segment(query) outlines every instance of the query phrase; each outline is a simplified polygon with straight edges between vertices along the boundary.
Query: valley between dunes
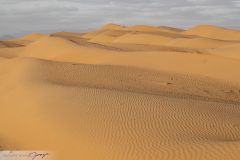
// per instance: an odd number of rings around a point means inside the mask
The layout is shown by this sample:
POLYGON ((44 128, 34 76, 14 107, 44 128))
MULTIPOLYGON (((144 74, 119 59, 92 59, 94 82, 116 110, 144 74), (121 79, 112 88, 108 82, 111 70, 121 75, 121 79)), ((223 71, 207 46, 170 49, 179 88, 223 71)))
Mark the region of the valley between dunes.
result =
POLYGON ((240 154, 240 30, 235 30, 209 25, 201 25, 185 30, 163 26, 122 26, 114 24, 109 24, 97 30, 85 33, 60 32, 47 35, 37 33, 6 41, 0 41, 0 150, 39 150, 54 151, 56 159, 61 160, 75 159, 94 160, 240 160, 240 154))

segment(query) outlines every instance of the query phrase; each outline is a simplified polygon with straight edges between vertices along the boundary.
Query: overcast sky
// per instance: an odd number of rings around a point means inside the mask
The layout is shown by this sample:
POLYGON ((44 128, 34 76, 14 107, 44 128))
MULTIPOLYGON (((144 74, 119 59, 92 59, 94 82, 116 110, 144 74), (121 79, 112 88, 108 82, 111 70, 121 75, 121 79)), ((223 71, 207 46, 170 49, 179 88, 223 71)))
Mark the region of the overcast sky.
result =
POLYGON ((124 25, 133 25, 137 24, 154 25, 165 25, 179 27, 190 27, 199 24, 211 24, 240 29, 240 0, 0 0, 0 36, 8 34, 15 35, 37 32, 45 33, 59 31, 83 31, 93 29, 107 23, 116 23, 124 25))

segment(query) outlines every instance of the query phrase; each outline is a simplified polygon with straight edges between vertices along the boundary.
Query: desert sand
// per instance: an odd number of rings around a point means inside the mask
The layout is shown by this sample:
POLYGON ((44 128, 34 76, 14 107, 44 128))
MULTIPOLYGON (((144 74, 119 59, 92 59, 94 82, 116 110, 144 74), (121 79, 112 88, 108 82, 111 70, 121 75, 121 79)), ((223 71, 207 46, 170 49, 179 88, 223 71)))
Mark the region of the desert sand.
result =
POLYGON ((47 35, 36 33, 15 39, 0 42, 0 150, 39 150, 54 151, 58 160, 76 159, 93 160, 240 160, 240 30, 235 30, 209 25, 200 25, 186 30, 163 26, 125 26, 110 24, 91 32, 83 33, 60 32, 47 35))

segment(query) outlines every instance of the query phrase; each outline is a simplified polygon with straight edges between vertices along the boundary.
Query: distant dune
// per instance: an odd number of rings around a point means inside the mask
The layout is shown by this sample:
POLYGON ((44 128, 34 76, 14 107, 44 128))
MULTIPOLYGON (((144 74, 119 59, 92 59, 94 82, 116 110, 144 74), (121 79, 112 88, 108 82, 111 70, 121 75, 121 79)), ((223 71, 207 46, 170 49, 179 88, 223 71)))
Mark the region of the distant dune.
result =
MULTIPOLYGON (((234 42, 230 41, 230 42, 228 41, 218 40, 206 38, 199 37, 197 38, 178 38, 174 40, 169 42, 168 45, 172 46, 185 47, 199 48, 206 49, 211 49, 221 47, 227 45, 234 44, 234 42)), ((237 44, 240 42, 236 42, 237 44)))
POLYGON ((125 34, 129 33, 128 31, 120 30, 110 30, 106 31, 102 33, 98 34, 92 38, 89 42, 97 42, 95 43, 104 42, 112 42, 121 36, 125 35, 125 34))
POLYGON ((125 43, 136 44, 140 44, 157 45, 162 45, 172 40, 172 38, 164 36, 158 35, 149 34, 141 33, 128 33, 130 34, 126 34, 120 37, 119 37, 112 42, 117 43, 125 43))
POLYGON ((123 26, 115 24, 108 24, 94 31, 85 33, 63 32, 52 33, 48 35, 35 33, 14 39, 0 41, 0 126, 0 150, 38 150, 55 151, 57 160, 73 159, 96 160, 240 160, 240 76, 239 72, 240 64, 240 31, 209 25, 201 25, 185 30, 171 27, 138 25, 134 26, 123 26))
POLYGON ((156 27, 151 26, 137 25, 139 26, 134 26, 126 27, 125 30, 133 31, 146 32, 165 32, 176 33, 184 31, 185 30, 175 28, 162 26, 156 27))
POLYGON ((184 32, 184 34, 192 35, 196 35, 210 38, 222 40, 235 40, 240 41, 240 30, 234 30, 228 29, 221 27, 214 26, 208 25, 201 25, 194 27, 184 32))

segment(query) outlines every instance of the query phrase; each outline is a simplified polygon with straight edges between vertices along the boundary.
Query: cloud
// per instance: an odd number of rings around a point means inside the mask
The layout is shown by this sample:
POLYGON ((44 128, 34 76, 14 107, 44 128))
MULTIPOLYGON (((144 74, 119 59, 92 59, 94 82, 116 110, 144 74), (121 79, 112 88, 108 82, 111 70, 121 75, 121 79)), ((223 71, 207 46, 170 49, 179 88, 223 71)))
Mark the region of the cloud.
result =
POLYGON ((0 35, 21 33, 24 34, 32 32, 52 32, 64 30, 71 31, 81 31, 96 28, 106 23, 119 23, 125 25, 143 24, 152 25, 167 25, 179 27, 188 27, 199 24, 206 23, 228 27, 240 27, 240 21, 239 17, 240 13, 240 0, 171 0, 120 0, 122 1, 116 0, 0 0, 0 35))

